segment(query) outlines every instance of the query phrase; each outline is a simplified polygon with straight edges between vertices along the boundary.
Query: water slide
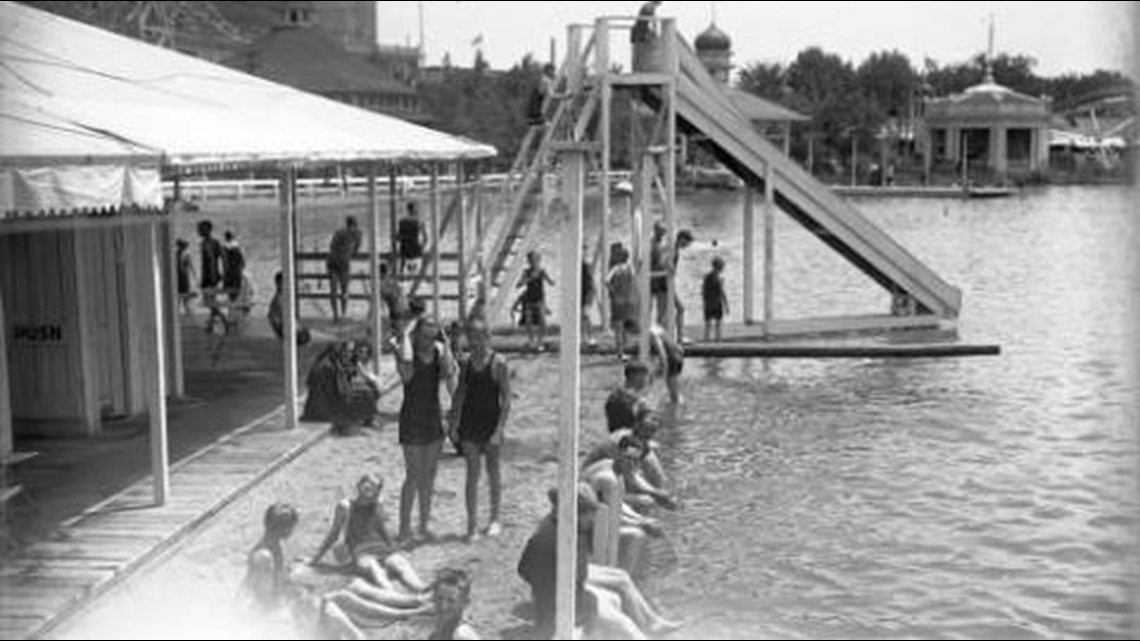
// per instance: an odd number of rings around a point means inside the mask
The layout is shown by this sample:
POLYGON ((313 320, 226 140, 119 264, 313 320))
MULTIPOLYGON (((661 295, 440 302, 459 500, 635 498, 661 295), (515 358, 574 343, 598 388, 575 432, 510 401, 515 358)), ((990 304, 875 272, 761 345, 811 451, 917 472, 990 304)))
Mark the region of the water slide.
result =
POLYGON ((702 134, 706 145, 722 163, 756 188, 763 188, 767 167, 771 166, 777 206, 890 292, 905 292, 917 303, 921 312, 947 319, 957 318, 962 305, 962 292, 947 282, 859 212, 856 208, 813 177, 759 134, 725 94, 720 83, 713 79, 687 43, 680 41, 681 72, 677 88, 678 128, 689 134, 702 134))

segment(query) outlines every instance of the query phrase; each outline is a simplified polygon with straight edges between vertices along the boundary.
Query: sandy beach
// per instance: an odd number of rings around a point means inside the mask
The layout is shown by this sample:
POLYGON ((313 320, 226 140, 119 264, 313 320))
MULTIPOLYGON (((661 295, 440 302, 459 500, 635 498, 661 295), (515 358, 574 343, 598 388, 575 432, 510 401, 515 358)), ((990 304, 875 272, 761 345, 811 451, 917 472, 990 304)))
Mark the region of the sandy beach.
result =
MULTIPOLYGON (((396 391, 382 399, 381 427, 350 438, 327 438, 218 516, 214 522, 177 549, 60 629, 54 639, 235 638, 233 612, 247 552, 259 539, 263 509, 277 501, 288 501, 299 508, 302 521, 290 542, 292 556, 312 557, 331 522, 334 501, 347 495, 362 472, 379 473, 384 479, 383 503, 394 521, 404 464, 396 440, 400 392, 396 391)), ((447 453, 440 463, 433 527, 442 540, 438 544, 421 546, 410 553, 415 566, 426 578, 442 567, 458 565, 472 569, 474 582, 470 621, 485 638, 520 639, 529 635, 529 589, 516 573, 516 564, 527 539, 548 508, 546 491, 556 483, 557 402, 552 401, 558 375, 549 358, 512 361, 516 401, 507 439, 504 474, 503 535, 495 539, 484 538, 469 545, 461 540, 466 520, 463 502, 464 462, 447 453)), ((588 364, 583 406, 583 448, 599 442, 604 428, 603 399, 620 380, 620 367, 609 359, 588 364)), ((430 622, 416 621, 371 631, 372 638, 424 638, 430 622)), ((327 573, 320 582, 333 588, 348 578, 327 573)), ((487 525, 486 479, 480 504, 482 525, 487 525)), ((659 548, 655 566, 667 560, 659 548)))

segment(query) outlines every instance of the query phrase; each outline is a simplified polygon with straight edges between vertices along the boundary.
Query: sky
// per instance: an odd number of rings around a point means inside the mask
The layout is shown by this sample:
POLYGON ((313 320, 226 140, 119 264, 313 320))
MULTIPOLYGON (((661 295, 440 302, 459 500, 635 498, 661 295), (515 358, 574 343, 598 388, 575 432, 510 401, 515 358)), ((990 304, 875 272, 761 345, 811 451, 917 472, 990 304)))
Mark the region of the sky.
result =
MULTIPOLYGON (((1027 54, 1038 60, 1037 73, 1050 76, 1068 72, 1085 72, 1103 68, 1132 72, 1127 56, 1134 40, 1128 2, 1051 2, 1029 1, 983 2, 930 2, 822 1, 818 2, 666 1, 658 15, 677 18, 680 30, 690 40, 710 25, 715 5, 717 24, 734 38, 737 66, 758 62, 790 62, 800 50, 816 45, 856 63, 876 51, 898 49, 919 65, 928 57, 944 64, 961 62, 987 49, 990 16, 995 17, 997 53, 1027 54)), ((469 66, 475 55, 475 43, 481 36, 483 52, 494 68, 509 68, 529 52, 544 60, 549 56, 551 37, 559 38, 559 51, 563 50, 567 24, 592 23, 599 15, 635 15, 641 0, 622 2, 538 2, 442 1, 378 3, 379 39, 384 44, 417 44, 419 37, 417 5, 423 4, 428 64, 439 64, 447 51, 456 65, 469 66)))

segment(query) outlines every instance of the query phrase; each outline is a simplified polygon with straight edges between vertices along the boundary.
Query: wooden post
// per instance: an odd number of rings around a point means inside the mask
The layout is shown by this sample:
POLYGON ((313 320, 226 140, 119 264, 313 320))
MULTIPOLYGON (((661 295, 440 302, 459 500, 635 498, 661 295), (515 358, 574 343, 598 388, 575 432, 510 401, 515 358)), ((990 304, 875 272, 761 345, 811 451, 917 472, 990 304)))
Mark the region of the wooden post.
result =
POLYGON ((147 300, 148 314, 145 339, 148 343, 147 384, 147 405, 150 429, 149 434, 153 480, 154 501, 156 506, 164 506, 168 500, 170 490, 167 413, 167 383, 163 310, 163 290, 161 245, 157 224, 152 224, 148 229, 151 271, 147 300))
POLYGON ((281 252, 283 283, 284 346, 285 358, 285 426, 287 430, 295 429, 298 425, 297 399, 299 394, 299 388, 297 372, 298 352, 296 337, 297 333, 297 307, 295 261, 294 247, 295 243, 296 193, 296 176, 295 169, 286 169, 281 179, 281 252))
POLYGON ((476 249, 474 257, 474 266, 479 276, 479 286, 476 294, 478 298, 482 299, 484 306, 488 303, 487 299, 490 294, 491 283, 488 282, 489 275, 487 271, 485 262, 486 238, 486 230, 484 218, 485 213, 486 185, 481 165, 477 170, 477 176, 475 191, 475 205, 476 249))
POLYGON ((382 306, 380 269, 381 259, 381 241, 382 215, 378 189, 379 174, 376 164, 371 163, 368 170, 368 190, 370 221, 370 268, 372 300, 371 329, 373 337, 373 370, 376 375, 380 375, 381 365, 381 358, 385 338, 382 306))
POLYGON ((641 184, 640 195, 640 247, 638 278, 640 307, 639 312, 639 357, 644 361, 648 361, 650 345, 650 330, 653 324, 653 309, 651 291, 653 230, 654 226, 653 215, 653 178, 656 173, 656 164, 646 148, 642 151, 644 159, 640 179, 641 184))
POLYGON ((12 421, 10 390, 10 381, 8 373, 8 361, 7 344, 8 328, 5 318, 3 290, 0 290, 0 456, 6 456, 11 454, 14 448, 14 429, 12 421))
POLYGON ((745 194, 743 239, 744 239, 743 305, 744 321, 745 325, 752 325, 755 321, 755 294, 756 290, 755 277, 756 262, 755 229, 755 209, 756 189, 751 185, 747 185, 745 194))
POLYGON ((569 156, 565 172, 565 202, 568 215, 563 221, 562 240, 562 279, 564 283, 561 317, 561 399, 559 450, 559 479, 557 579, 557 598, 556 639, 572 639, 575 626, 578 535, 577 505, 578 455, 580 432, 581 383, 581 273, 584 206, 585 152, 576 150, 569 156))
POLYGON ((961 161, 962 175, 962 188, 968 191, 970 187, 969 158, 970 135, 968 129, 961 129, 961 141, 959 145, 959 149, 961 161))
MULTIPOLYGON (((122 286, 123 306, 121 320, 126 326, 125 336, 127 377, 127 408, 130 415, 141 415, 146 409, 146 385, 147 373, 144 355, 146 349, 145 326, 147 314, 146 301, 150 287, 148 280, 150 265, 145 244, 138 242, 141 238, 132 227, 119 227, 114 232, 121 243, 122 253, 116 258, 119 262, 118 277, 122 286)), ((87 424, 88 433, 95 433, 94 426, 87 424)))
POLYGON ((775 216, 776 212, 775 193, 775 176, 770 162, 765 169, 765 187, 764 210, 765 244, 764 287, 765 294, 764 311, 764 335, 766 339, 771 336, 772 324, 774 320, 775 252, 775 216))
MULTIPOLYGON (((163 250, 166 258, 166 284, 168 295, 166 299, 166 317, 171 360, 169 368, 171 386, 169 393, 172 398, 180 399, 185 397, 184 347, 181 326, 181 302, 178 290, 178 263, 176 253, 176 242, 172 209, 163 224, 164 238, 163 250)), ((176 194, 178 188, 176 183, 176 194)))
POLYGON ((601 177, 602 215, 600 237, 601 257, 595 257, 594 264, 601 266, 594 275, 598 296, 602 327, 606 328, 610 315, 610 305, 608 288, 605 283, 605 278, 609 271, 609 254, 610 238, 609 231, 612 215, 611 176, 613 148, 612 133, 613 109, 612 111, 613 89, 610 79, 610 41, 609 20, 602 18, 597 20, 595 31, 595 71, 600 87, 600 117, 599 128, 602 148, 601 177))
POLYGON ((442 323, 441 308, 441 224, 441 196, 439 188, 439 164, 432 164, 430 178, 430 194, 432 254, 433 268, 433 277, 432 281, 434 310, 434 319, 437 324, 442 323))
POLYGON ((675 337, 679 342, 683 341, 683 329, 678 322, 677 305, 676 267, 679 263, 678 249, 676 244, 677 230, 676 211, 677 143, 677 81, 680 73, 677 46, 678 41, 676 20, 671 18, 664 21, 662 28, 665 51, 665 67, 670 79, 668 85, 664 88, 666 124, 665 130, 667 139, 665 144, 666 154, 664 161, 665 183, 665 215, 668 241, 670 245, 669 262, 664 266, 668 274, 667 285, 666 321, 665 326, 668 335, 675 337))
POLYGON ((478 171, 475 200, 476 205, 475 212, 475 219, 477 243, 481 253, 484 246, 485 236, 485 223, 484 200, 486 196, 486 182, 482 172, 482 167, 478 171))
POLYGON ((933 137, 928 127, 923 126, 919 134, 919 140, 922 146, 923 160, 923 185, 927 187, 930 183, 933 159, 933 137))
POLYGON ((456 163, 456 171, 457 197, 459 201, 457 226, 458 248, 458 293, 459 297, 458 306, 459 319, 463 322, 467 320, 468 302, 468 276, 467 243, 467 231, 468 205, 466 172, 462 161, 456 163))
POLYGON ((389 194, 390 216, 389 224, 390 226, 390 267, 396 274, 402 278, 402 273, 399 268, 398 249, 399 196, 398 177, 398 167, 394 164, 389 167, 389 194))

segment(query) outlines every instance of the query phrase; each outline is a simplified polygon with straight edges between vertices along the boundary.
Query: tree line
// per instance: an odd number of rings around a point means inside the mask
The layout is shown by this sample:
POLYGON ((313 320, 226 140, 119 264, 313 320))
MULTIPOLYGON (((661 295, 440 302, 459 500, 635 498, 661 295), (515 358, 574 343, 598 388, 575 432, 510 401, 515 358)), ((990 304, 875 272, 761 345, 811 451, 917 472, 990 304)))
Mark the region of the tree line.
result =
MULTIPOLYGON (((805 158, 809 139, 818 157, 848 155, 853 141, 862 152, 872 151, 876 135, 891 121, 904 122, 919 113, 924 99, 957 94, 986 80, 986 58, 981 54, 963 63, 944 65, 927 58, 919 68, 905 53, 886 51, 873 54, 857 65, 815 46, 801 51, 791 63, 751 63, 741 69, 737 83, 743 89, 808 116, 813 120, 798 126, 793 154, 805 158)), ((506 72, 493 71, 479 55, 472 68, 445 66, 437 81, 420 85, 439 129, 490 143, 500 150, 500 162, 510 165, 526 132, 526 111, 528 100, 541 75, 541 64, 529 55, 506 72)), ((1087 97, 1110 91, 1134 89, 1130 80, 1120 72, 1108 71, 1045 77, 1036 74, 1036 62, 1031 56, 1000 54, 991 62, 995 82, 1027 95, 1050 98, 1059 112, 1087 97)), ((623 101, 617 101, 615 109, 627 109, 623 101)), ((615 135, 623 139, 626 132, 614 130, 615 135)))
MULTIPOLYGON (((811 137, 827 151, 850 146, 853 136, 860 147, 868 146, 883 126, 892 120, 905 121, 920 114, 923 100, 952 95, 985 82, 988 66, 985 55, 978 55, 964 63, 943 65, 927 58, 919 69, 906 55, 896 51, 874 53, 857 66, 837 55, 813 46, 801 52, 791 63, 753 63, 742 69, 739 79, 740 88, 810 116, 814 119, 800 130, 800 138, 811 137)), ((1090 73, 1043 77, 1035 73, 1036 61, 1031 56, 1002 54, 992 60, 992 74, 997 83, 1025 95, 1051 99, 1056 111, 1063 111, 1090 96, 1117 90, 1134 91, 1131 81, 1119 72, 1102 70, 1090 73)))

